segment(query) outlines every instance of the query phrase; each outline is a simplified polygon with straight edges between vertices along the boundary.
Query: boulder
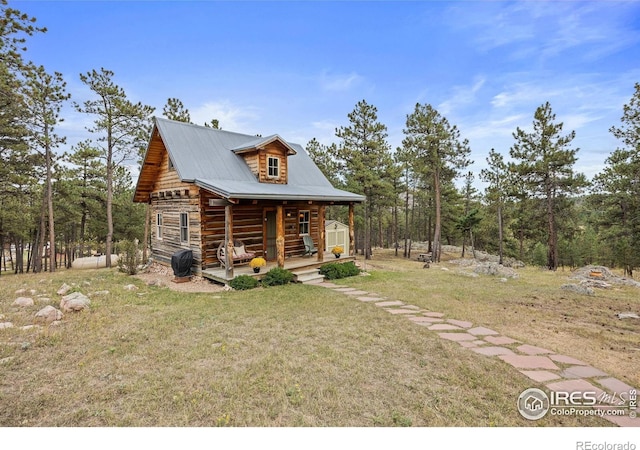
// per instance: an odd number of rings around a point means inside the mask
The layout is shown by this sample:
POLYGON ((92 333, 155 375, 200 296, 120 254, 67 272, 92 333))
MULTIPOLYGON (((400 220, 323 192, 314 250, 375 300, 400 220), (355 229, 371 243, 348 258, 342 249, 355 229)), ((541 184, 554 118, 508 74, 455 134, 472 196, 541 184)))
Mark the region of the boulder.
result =
POLYGON ((17 306, 26 307, 33 306, 35 303, 33 299, 29 297, 18 297, 13 303, 13 305, 17 306))
POLYGON ((611 289, 612 285, 604 281, 595 279, 584 279, 579 282, 580 285, 592 288, 605 289, 611 289))
POLYGON ((0 322, 0 329, 11 328, 13 328, 13 324, 10 322, 0 322))
POLYGON ((565 284, 561 286, 561 289, 577 293, 583 295, 593 296, 595 295, 595 291, 590 287, 584 285, 572 284, 565 284))
POLYGON ((136 285, 132 284, 127 284, 129 285, 125 285, 124 288, 125 290, 130 291, 138 290, 138 287, 136 285))
POLYGON ((61 299, 60 305, 60 309, 65 312, 80 311, 86 308, 90 305, 90 299, 82 293, 78 292, 73 293, 65 296, 61 299))
POLYGON ((35 314, 35 321, 39 322, 50 323, 62 319, 63 315, 61 311, 50 305, 47 305, 35 314))
POLYGON ((71 290, 71 286, 70 286, 65 283, 64 283, 57 292, 58 295, 65 295, 71 290))
POLYGON ((107 290, 100 290, 102 291, 97 291, 89 294, 90 297, 97 296, 106 296, 110 294, 111 293, 107 290))
POLYGON ((506 267, 495 262, 484 262, 478 264, 474 269, 475 273, 494 276, 499 276, 502 278, 511 278, 516 279, 520 276, 514 269, 506 267))

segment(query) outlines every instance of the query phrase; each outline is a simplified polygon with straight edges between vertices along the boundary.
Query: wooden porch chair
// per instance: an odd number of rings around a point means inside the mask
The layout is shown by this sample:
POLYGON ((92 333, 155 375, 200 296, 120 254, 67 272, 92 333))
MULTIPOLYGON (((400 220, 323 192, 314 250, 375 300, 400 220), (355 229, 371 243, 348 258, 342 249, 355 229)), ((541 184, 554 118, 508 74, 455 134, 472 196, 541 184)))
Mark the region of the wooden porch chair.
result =
POLYGON ((303 242, 305 247, 305 251, 303 255, 311 255, 311 256, 317 253, 318 249, 316 248, 312 238, 308 235, 303 235, 303 242))

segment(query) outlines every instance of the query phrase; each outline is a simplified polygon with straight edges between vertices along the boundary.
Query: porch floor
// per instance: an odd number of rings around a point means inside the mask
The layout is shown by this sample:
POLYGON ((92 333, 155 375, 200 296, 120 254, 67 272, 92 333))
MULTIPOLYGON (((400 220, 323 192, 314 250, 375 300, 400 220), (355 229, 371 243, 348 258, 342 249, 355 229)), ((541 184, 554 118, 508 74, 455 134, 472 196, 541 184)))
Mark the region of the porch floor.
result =
MULTIPOLYGON (((340 255, 338 259, 330 252, 323 253, 324 261, 318 261, 317 255, 309 256, 298 256, 286 258, 284 268, 296 274, 297 273, 318 268, 325 264, 335 262, 340 262, 355 261, 355 256, 340 255)), ((266 266, 262 267, 259 273, 254 273, 253 269, 247 264, 233 267, 233 277, 227 278, 226 271, 224 267, 206 269, 201 272, 201 276, 215 282, 226 284, 237 275, 248 275, 260 279, 271 269, 278 266, 276 261, 267 261, 266 266)))

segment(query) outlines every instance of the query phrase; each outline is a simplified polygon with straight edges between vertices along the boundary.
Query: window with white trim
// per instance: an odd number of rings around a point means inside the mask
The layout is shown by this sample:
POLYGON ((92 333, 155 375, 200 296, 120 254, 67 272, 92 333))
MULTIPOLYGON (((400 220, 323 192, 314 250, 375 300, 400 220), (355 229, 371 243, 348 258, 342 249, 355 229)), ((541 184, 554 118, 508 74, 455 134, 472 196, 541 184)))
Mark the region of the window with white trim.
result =
POLYGON ((180 213, 180 240, 181 244, 189 244, 189 218, 187 212, 182 212, 184 213, 180 213))
POLYGON ((299 211, 299 235, 302 235, 309 234, 310 220, 310 211, 308 210, 303 210, 299 211))
POLYGON ((280 160, 278 157, 271 156, 268 156, 267 163, 267 176, 270 178, 279 178, 279 174, 280 160))
POLYGON ((163 234, 163 220, 162 213, 157 213, 156 216, 156 239, 161 240, 162 240, 163 234))

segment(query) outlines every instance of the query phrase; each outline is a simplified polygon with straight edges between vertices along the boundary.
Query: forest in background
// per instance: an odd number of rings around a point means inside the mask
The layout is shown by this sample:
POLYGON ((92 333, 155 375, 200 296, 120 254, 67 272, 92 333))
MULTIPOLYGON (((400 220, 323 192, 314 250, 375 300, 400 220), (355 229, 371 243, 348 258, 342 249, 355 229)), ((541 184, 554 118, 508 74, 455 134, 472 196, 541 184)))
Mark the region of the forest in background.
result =
MULTIPOLYGON (((366 196, 367 201, 357 208, 356 233, 358 250, 368 259, 376 247, 394 247, 400 256, 410 257, 411 242, 427 242, 434 261, 439 261, 442 244, 462 245, 463 252, 477 249, 555 270, 560 266, 577 267, 592 263, 621 268, 631 277, 640 262, 640 86, 638 82, 617 123, 609 129, 620 145, 612 149, 601 172, 590 180, 574 169, 580 151, 571 145, 576 132, 566 131, 545 99, 532 114, 532 130, 515 129, 508 155, 491 149, 486 168, 476 175, 467 169, 472 161, 472 150, 459 129, 429 104, 418 104, 407 114, 402 145, 394 149, 387 143, 387 127, 378 121, 377 108, 362 99, 347 116, 348 122, 336 130, 337 143, 325 146, 313 138, 305 148, 333 185, 366 196), (484 182, 487 188, 478 192, 476 180, 484 182)), ((155 108, 129 100, 125 91, 115 81, 115 74, 104 68, 90 70, 78 77, 91 91, 91 99, 77 104, 67 92, 63 76, 24 59, 29 36, 47 31, 32 18, 0 1, 0 246, 3 250, 0 269, 17 273, 50 271, 69 266, 75 258, 98 252, 110 255, 119 242, 135 240, 149 242, 147 206, 132 203, 134 183, 127 165, 142 161, 155 108), (59 135, 60 111, 69 102, 92 120, 89 139, 67 149, 65 136, 59 135)), ((162 113, 166 118, 190 122, 190 114, 179 99, 169 97, 162 113)), ((327 218, 345 220, 346 211, 330 207, 327 218)), ((216 128, 221 125, 214 119, 205 125, 216 128)))

